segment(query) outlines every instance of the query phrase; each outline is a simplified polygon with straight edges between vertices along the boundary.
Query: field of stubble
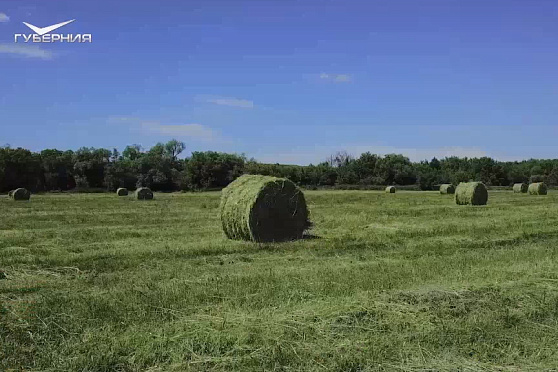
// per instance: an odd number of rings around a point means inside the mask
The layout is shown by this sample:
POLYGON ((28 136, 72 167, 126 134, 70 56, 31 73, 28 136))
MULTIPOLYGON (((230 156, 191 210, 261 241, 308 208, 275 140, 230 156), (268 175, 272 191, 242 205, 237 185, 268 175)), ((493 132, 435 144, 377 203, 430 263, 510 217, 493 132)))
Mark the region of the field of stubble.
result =
POLYGON ((227 240, 222 233, 218 216, 219 193, 156 194, 153 201, 138 201, 109 194, 57 194, 33 195, 30 202, 12 202, 4 195, 0 200, 0 371, 153 371, 256 370, 309 371, 521 370, 549 370, 558 364, 558 191, 545 196, 516 195, 508 191, 490 192, 488 207, 456 206, 451 197, 432 192, 306 191, 314 227, 311 238, 295 242, 263 245, 227 240))

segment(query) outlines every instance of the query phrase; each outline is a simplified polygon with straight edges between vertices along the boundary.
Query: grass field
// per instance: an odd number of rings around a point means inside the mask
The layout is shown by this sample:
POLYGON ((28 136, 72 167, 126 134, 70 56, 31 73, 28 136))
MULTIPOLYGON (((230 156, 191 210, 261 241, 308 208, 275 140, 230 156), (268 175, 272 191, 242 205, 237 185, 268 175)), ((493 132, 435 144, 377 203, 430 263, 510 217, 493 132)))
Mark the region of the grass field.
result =
POLYGON ((451 196, 433 192, 307 191, 306 195, 315 226, 311 238, 296 242, 261 245, 225 240, 218 217, 219 193, 177 194, 155 194, 155 200, 142 202, 109 194, 57 194, 32 196, 31 202, 13 202, 3 196, 0 202, 0 271, 0 339, 0 370, 63 371, 143 371, 224 370, 345 371, 474 370, 549 370, 558 364, 558 192, 550 191, 548 196, 530 196, 501 191, 490 191, 488 207, 456 206, 451 196))

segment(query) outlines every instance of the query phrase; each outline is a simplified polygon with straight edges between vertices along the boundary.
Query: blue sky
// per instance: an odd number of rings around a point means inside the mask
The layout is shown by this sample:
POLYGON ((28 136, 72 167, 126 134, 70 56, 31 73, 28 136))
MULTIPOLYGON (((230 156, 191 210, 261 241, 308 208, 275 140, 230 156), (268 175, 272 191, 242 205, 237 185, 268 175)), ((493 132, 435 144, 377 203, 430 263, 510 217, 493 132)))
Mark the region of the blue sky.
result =
POLYGON ((88 146, 124 149, 125 145, 137 143, 147 148, 160 141, 176 138, 185 141, 188 151, 209 150, 244 153, 261 161, 303 164, 320 162, 333 152, 345 150, 356 155, 367 150, 376 153, 403 153, 413 160, 449 156, 490 156, 504 160, 531 158, 556 158, 558 126, 558 2, 554 0, 402 0, 387 1, 321 0, 90 1, 4 1, 0 1, 0 143, 40 150, 46 148, 73 149, 88 146), (33 33, 22 22, 42 27, 73 19, 77 20, 55 32, 92 34, 92 44, 53 43, 48 44, 14 43, 14 33, 33 33))

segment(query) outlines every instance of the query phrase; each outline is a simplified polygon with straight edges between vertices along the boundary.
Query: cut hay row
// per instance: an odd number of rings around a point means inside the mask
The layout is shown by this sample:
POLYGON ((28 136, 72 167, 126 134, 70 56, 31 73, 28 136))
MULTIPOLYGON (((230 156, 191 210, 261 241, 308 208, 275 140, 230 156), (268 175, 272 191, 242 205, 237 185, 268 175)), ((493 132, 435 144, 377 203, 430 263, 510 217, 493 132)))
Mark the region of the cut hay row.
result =
POLYGON ((485 186, 482 182, 470 182, 466 183, 460 183, 457 187, 455 191, 455 198, 456 204, 461 205, 486 205, 488 198, 488 192, 485 186))
POLYGON ((154 196, 153 197, 153 193, 150 188, 145 187, 141 187, 136 190, 134 195, 135 199, 140 200, 152 200, 154 196))
POLYGON ((394 193, 396 192, 396 188, 393 186, 387 186, 385 190, 386 193, 394 193))
POLYGON ((455 192, 455 188, 453 184, 442 184, 440 187, 439 192, 440 190, 440 194, 454 194, 455 192))
POLYGON ((529 186, 525 183, 517 183, 513 185, 513 192, 516 193, 527 193, 528 189, 529 186))
POLYGON ((22 200, 29 200, 30 198, 30 193, 27 189, 23 188, 18 188, 14 190, 13 190, 8 193, 8 195, 10 199, 19 201, 22 200))
POLYGON ((220 215, 222 226, 226 236, 231 239, 261 242, 286 241, 302 238, 304 231, 310 227, 309 214, 303 192, 295 184, 288 179, 257 175, 243 175, 227 186, 222 192, 220 208, 220 215))
POLYGON ((528 193, 531 195, 547 195, 547 186, 542 182, 538 182, 540 183, 531 183, 528 188, 528 193))

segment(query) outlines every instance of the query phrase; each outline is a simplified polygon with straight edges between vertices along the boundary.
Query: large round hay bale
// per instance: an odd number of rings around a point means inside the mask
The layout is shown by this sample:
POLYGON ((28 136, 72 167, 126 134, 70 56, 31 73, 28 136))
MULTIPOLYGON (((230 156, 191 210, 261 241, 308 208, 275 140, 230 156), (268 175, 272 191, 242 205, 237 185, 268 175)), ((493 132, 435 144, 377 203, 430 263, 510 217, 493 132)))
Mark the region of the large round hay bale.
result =
POLYGON ((527 193, 528 189, 528 184, 524 183, 515 183, 513 186, 513 192, 516 193, 527 193))
POLYGON ((117 193, 118 196, 127 196, 129 192, 128 193, 128 189, 124 188, 118 188, 116 193, 117 193))
POLYGON ((455 188, 453 184, 442 184, 440 187, 439 192, 440 190, 440 194, 454 194, 455 192, 455 188))
POLYGON ((14 190, 9 192, 9 197, 14 200, 29 200, 30 198, 30 193, 27 189, 23 188, 18 188, 14 190))
POLYGON ((393 186, 387 186, 385 190, 386 193, 394 193, 396 192, 396 188, 393 186))
POLYGON ((220 208, 220 218, 225 235, 230 239, 245 240, 260 242, 285 241, 302 238, 304 231, 310 227, 309 214, 303 192, 292 182, 288 179, 257 175, 243 175, 228 185, 222 192, 220 208))
POLYGON ((488 192, 486 186, 481 182, 469 182, 467 183, 460 183, 457 187, 455 191, 455 200, 458 205, 486 205, 488 198, 488 192))
POLYGON ((528 193, 531 195, 547 195, 547 186, 542 182, 538 182, 540 183, 531 183, 528 188, 528 193))
POLYGON ((138 200, 152 200, 154 196, 153 197, 153 193, 150 188, 145 187, 141 187, 137 189, 135 193, 135 198, 138 200))

